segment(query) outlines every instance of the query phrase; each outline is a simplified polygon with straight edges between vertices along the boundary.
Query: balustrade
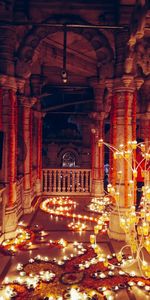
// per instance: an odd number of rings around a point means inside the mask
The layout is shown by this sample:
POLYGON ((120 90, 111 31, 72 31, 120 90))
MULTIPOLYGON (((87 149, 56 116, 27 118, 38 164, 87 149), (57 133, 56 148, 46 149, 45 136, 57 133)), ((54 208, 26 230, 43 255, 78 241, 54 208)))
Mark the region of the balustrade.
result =
POLYGON ((64 169, 43 169, 42 179, 43 181, 43 193, 46 194, 90 194, 91 190, 91 170, 89 169, 66 169, 62 168, 64 169))

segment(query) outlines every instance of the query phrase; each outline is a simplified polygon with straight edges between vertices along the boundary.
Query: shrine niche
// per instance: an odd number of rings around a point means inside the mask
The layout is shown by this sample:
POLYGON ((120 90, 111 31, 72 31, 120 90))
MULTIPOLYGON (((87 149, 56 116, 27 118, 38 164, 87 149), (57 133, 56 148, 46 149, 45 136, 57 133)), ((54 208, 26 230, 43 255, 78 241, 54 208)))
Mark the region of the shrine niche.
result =
POLYGON ((65 167, 63 168, 67 167, 71 168, 76 166, 76 160, 75 156, 73 152, 68 152, 70 151, 66 152, 65 152, 62 157, 62 167, 65 167))

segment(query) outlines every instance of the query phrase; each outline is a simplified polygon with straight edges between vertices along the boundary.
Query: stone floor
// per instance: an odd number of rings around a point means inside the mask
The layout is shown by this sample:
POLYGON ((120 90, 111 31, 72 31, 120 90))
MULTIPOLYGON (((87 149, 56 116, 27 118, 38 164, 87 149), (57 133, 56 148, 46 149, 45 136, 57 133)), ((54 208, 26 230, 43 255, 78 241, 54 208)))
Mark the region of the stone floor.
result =
MULTIPOLYGON (((69 255, 75 252, 73 245, 74 241, 82 242, 84 246, 90 244, 90 235, 93 234, 93 222, 88 222, 87 230, 81 233, 70 230, 67 225, 71 220, 66 218, 60 217, 53 217, 48 214, 44 212, 37 206, 36 210, 32 214, 24 216, 21 220, 25 225, 29 225, 30 229, 34 229, 36 224, 43 232, 42 237, 40 233, 38 238, 37 236, 36 242, 30 247, 23 251, 19 251, 12 257, 1 255, 0 258, 1 284, 5 281, 7 276, 12 282, 18 275, 18 271, 16 269, 16 264, 21 263, 26 264, 30 258, 35 258, 38 254, 45 257, 46 256, 50 259, 56 258, 57 260, 69 255), (60 249, 57 247, 50 247, 48 243, 50 239, 55 241, 62 238, 68 241, 68 246, 64 249, 60 249)), ((150 294, 143 289, 136 286, 134 286, 130 288, 119 289, 119 291, 115 291, 112 298, 107 298, 105 299, 138 300, 150 300, 150 294)), ((118 242, 110 239, 106 234, 102 236, 99 233, 97 236, 97 241, 98 245, 102 248, 105 253, 110 254, 118 252, 123 245, 123 242, 118 242)), ((82 197, 76 198, 78 197, 70 197, 77 202, 77 213, 93 216, 94 214, 87 211, 86 207, 90 200, 90 198, 82 197)), ((2 289, 0 292, 0 300, 5 299, 10 299, 5 296, 2 289)), ((137 271, 135 267, 135 269, 129 271, 137 271)))

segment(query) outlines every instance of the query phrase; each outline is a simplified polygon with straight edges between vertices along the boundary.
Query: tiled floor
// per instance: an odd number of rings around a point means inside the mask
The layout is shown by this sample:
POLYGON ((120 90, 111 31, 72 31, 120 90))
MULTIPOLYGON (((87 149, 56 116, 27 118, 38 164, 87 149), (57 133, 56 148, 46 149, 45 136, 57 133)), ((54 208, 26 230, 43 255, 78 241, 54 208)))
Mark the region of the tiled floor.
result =
MULTIPOLYGON (((41 230, 44 231, 42 237, 39 233, 36 240, 30 248, 25 251, 18 251, 11 259, 11 264, 7 261, 5 262, 0 259, 0 265, 4 267, 6 265, 8 269, 5 275, 5 278, 8 277, 13 280, 18 276, 18 272, 16 269, 16 264, 21 263, 26 264, 29 259, 33 258, 39 254, 44 257, 46 256, 50 259, 61 259, 65 256, 75 253, 73 246, 74 241, 82 242, 84 245, 88 245, 90 240, 90 235, 93 234, 93 223, 88 222, 87 231, 81 233, 70 230, 67 225, 71 220, 66 218, 60 217, 53 217, 48 214, 44 212, 38 207, 37 207, 36 211, 29 215, 24 216, 21 220, 25 224, 30 226, 30 229, 35 229, 35 225, 38 225, 41 230), (58 240, 61 238, 67 240, 68 246, 64 249, 60 249, 56 247, 51 248, 48 243, 49 240, 58 240)), ((134 300, 150 300, 150 294, 146 293, 143 289, 136 286, 131 288, 121 289, 115 292, 114 297, 109 299, 134 300)), ((108 254, 113 254, 111 253, 117 251, 123 246, 122 242, 113 241, 109 239, 107 235, 104 236, 98 235, 97 240, 98 245, 102 248, 104 252, 108 254)), ((92 217, 93 213, 87 211, 86 208, 90 200, 91 199, 83 197, 77 198, 72 197, 73 200, 77 201, 77 212, 81 214, 91 215, 92 217)), ((3 292, 0 292, 1 299, 7 299, 3 294, 3 292)))

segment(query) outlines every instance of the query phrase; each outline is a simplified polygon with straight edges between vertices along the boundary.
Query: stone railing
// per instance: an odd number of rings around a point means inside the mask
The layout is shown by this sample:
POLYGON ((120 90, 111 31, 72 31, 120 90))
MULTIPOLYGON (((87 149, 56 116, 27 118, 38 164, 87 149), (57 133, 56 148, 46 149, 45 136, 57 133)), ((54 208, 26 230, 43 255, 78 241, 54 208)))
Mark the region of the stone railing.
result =
POLYGON ((43 194, 60 194, 58 195, 65 194, 76 194, 89 195, 91 191, 91 170, 89 169, 66 169, 62 168, 64 169, 43 169, 43 173, 42 178, 43 182, 43 194))

